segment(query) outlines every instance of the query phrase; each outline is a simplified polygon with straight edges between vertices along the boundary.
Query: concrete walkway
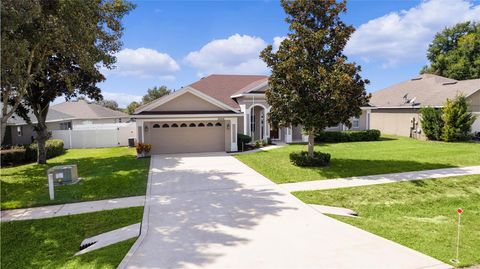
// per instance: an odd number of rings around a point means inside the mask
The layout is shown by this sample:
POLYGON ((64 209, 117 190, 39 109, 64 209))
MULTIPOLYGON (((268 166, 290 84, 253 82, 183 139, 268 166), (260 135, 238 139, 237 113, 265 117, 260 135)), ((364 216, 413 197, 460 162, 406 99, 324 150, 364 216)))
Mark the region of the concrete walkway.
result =
POLYGON ((119 268, 319 268, 450 268, 450 266, 430 257, 375 235, 323 215, 239 161, 225 153, 152 156, 144 215, 141 230, 141 235, 119 266, 119 268))
POLYGON ((290 192, 296 191, 319 190, 352 187, 400 182, 405 181, 410 181, 435 178, 440 178, 456 176, 463 176, 467 175, 480 174, 480 166, 470 166, 472 167, 452 168, 440 169, 419 171, 387 174, 367 176, 363 176, 325 180, 308 181, 295 183, 280 184, 280 187, 290 192))
POLYGON ((133 197, 128 197, 94 201, 74 203, 40 207, 6 210, 1 211, 1 222, 22 220, 47 218, 93 212, 107 210, 139 206, 144 206, 145 196, 135 196, 133 197))

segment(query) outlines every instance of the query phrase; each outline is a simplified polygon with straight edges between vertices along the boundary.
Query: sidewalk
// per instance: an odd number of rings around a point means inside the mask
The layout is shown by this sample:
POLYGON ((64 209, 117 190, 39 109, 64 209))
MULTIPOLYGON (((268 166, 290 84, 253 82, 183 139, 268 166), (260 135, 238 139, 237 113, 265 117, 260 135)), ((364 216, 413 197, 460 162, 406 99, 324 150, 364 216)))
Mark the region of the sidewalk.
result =
POLYGON ((74 203, 39 207, 8 210, 1 210, 1 222, 15 221, 20 220, 38 219, 47 218, 70 215, 94 212, 99 211, 123 208, 139 206, 144 206, 145 196, 135 196, 131 197, 119 198, 94 201, 74 203))
POLYGON ((480 166, 472 166, 470 167, 452 168, 429 170, 409 172, 366 176, 362 176, 345 178, 341 178, 325 180, 309 181, 294 183, 279 184, 280 187, 290 192, 298 191, 319 190, 352 187, 390 183, 427 179, 469 175, 480 174, 480 166))

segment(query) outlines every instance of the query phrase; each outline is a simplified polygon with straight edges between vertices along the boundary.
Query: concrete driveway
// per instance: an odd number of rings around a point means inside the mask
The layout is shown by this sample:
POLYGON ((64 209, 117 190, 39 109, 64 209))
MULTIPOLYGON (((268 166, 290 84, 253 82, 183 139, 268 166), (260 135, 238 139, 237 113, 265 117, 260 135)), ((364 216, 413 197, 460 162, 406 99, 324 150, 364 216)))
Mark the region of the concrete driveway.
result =
POLYGON ((430 257, 362 230, 335 220, 319 213, 264 177, 234 158, 224 153, 206 153, 202 154, 164 155, 152 157, 147 199, 141 235, 120 265, 119 268, 450 268, 450 266, 430 257))

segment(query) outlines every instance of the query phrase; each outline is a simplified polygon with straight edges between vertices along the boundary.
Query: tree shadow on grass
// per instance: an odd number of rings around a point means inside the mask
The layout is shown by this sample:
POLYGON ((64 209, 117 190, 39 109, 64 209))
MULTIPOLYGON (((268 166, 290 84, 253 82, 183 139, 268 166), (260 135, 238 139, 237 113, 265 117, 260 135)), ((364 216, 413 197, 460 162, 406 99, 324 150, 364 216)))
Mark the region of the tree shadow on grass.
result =
POLYGON ((329 179, 350 177, 357 176, 363 176, 384 174, 405 172, 427 170, 434 169, 449 168, 453 167, 445 164, 398 160, 370 160, 348 159, 338 159, 333 157, 329 165, 325 167, 303 167, 302 169, 309 170, 319 175, 318 179, 325 178, 329 179))
POLYGON ((136 160, 135 157, 128 155, 123 155, 116 157, 90 157, 70 158, 64 159, 60 162, 52 162, 46 165, 31 165, 27 166, 23 169, 16 169, 2 176, 2 208, 40 206, 40 205, 57 204, 82 201, 87 200, 96 200, 127 196, 144 195, 145 193, 149 159, 142 159, 136 160), (82 180, 78 183, 73 185, 61 186, 55 187, 55 201, 50 201, 48 193, 48 183, 46 173, 47 169, 53 166, 64 164, 76 164, 78 169, 78 173, 82 180))
MULTIPOLYGON (((147 204, 149 215, 149 226, 146 232, 147 236, 130 261, 129 265, 147 268, 176 268, 190 266, 209 267, 218 259, 225 255, 230 248, 248 244, 251 239, 246 231, 255 229, 265 218, 270 218, 288 210, 297 210, 286 205, 280 198, 288 194, 279 192, 270 182, 259 179, 252 179, 252 174, 239 173, 228 171, 220 166, 216 169, 202 167, 184 166, 181 159, 173 158, 154 160, 154 169, 152 175, 152 186, 149 200, 147 204)), ((281 241, 283 231, 273 232, 278 239, 271 242, 273 246, 277 244, 289 244, 281 241)), ((210 160, 214 163, 215 159, 210 160)))
POLYGON ((115 268, 133 243, 133 240, 110 246, 106 248, 77 257, 72 256, 79 250, 80 244, 85 238, 135 223, 140 221, 143 209, 137 207, 107 211, 36 220, 17 221, 2 223, 1 250, 2 257, 1 264, 2 268, 102 268, 115 268))

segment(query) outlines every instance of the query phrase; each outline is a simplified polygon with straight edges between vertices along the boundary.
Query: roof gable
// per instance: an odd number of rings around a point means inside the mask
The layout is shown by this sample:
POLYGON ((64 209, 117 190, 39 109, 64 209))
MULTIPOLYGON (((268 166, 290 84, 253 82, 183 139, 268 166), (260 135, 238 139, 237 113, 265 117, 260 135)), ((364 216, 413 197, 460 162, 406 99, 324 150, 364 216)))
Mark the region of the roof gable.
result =
POLYGON ((189 90, 183 94, 177 97, 155 107, 149 110, 152 111, 223 111, 228 109, 223 108, 213 104, 198 96, 193 94, 189 90))
POLYGON ((230 97, 233 95, 238 94, 239 91, 244 90, 248 90, 247 86, 255 84, 257 82, 267 80, 269 76, 259 75, 221 75, 215 74, 204 78, 196 82, 189 85, 191 87, 227 105, 236 109, 239 109, 239 105, 230 97))
MULTIPOLYGON (((169 105, 175 109, 174 111, 184 111, 188 105, 188 100, 193 101, 192 106, 196 106, 199 112, 206 111, 211 112, 211 110, 206 110, 210 108, 215 108, 214 112, 215 111, 227 111, 238 112, 238 110, 208 95, 193 88, 188 86, 179 91, 177 91, 172 94, 167 95, 153 101, 137 109, 134 114, 144 114, 149 112, 162 111, 168 111, 166 110, 162 110, 160 107, 172 101, 174 102, 169 105), (182 100, 181 96, 187 94, 186 100, 182 100), (196 98, 192 100, 192 97, 188 94, 194 95, 196 98), (208 108, 206 103, 211 104, 208 108), (174 99, 181 98, 177 101, 174 99), (176 107, 177 104, 180 107, 176 107)), ((187 111, 192 112, 192 110, 190 109, 187 111)))

